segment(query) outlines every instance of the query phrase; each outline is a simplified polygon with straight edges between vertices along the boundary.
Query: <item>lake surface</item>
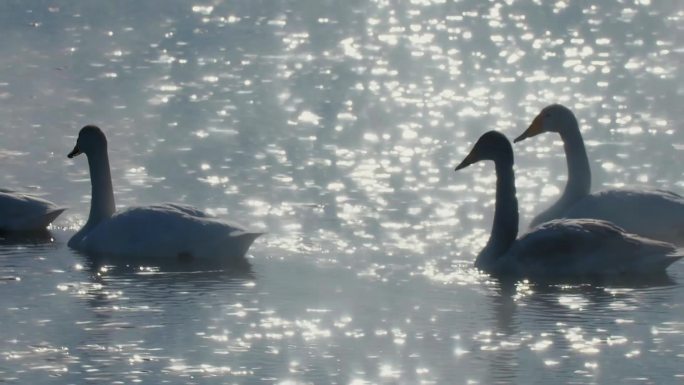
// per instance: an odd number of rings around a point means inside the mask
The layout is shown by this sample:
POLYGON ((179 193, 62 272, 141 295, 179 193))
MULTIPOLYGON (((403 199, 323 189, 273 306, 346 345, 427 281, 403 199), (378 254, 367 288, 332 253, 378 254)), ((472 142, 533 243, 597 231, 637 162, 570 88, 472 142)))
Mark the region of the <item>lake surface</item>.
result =
MULTIPOLYGON (((666 277, 645 281, 574 283, 552 285, 501 282, 473 270, 472 261, 487 239, 493 213, 494 177, 492 164, 481 164, 458 173, 452 172, 482 132, 496 128, 512 139, 523 131, 543 106, 558 101, 573 108, 581 124, 593 169, 594 187, 653 186, 683 193, 684 2, 672 0, 558 2, 524 1, 404 1, 248 0, 196 3, 174 0, 155 2, 30 1, 6 0, 0 3, 0 133, 1 187, 29 191, 71 208, 56 222, 49 238, 0 240, 0 381, 15 384, 396 384, 593 383, 671 384, 684 382, 684 262, 671 266, 666 277), (117 207, 168 201, 187 203, 266 233, 249 251, 250 270, 236 271, 196 265, 103 265, 66 247, 66 242, 88 216, 90 187, 86 158, 66 159, 82 126, 92 123, 101 126, 108 136, 117 207)), ((522 226, 557 197, 567 176, 560 138, 548 133, 515 146, 522 226)))

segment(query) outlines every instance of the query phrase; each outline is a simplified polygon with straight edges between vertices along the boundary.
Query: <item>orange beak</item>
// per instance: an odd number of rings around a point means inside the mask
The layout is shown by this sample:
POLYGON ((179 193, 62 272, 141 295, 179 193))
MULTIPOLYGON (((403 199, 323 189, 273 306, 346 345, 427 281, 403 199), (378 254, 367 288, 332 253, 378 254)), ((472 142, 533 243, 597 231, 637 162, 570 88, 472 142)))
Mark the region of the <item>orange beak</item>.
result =
POLYGON ((541 114, 538 114, 534 119, 526 131, 516 138, 515 137, 514 144, 528 138, 530 138, 540 134, 544 131, 542 130, 543 124, 543 118, 541 114))

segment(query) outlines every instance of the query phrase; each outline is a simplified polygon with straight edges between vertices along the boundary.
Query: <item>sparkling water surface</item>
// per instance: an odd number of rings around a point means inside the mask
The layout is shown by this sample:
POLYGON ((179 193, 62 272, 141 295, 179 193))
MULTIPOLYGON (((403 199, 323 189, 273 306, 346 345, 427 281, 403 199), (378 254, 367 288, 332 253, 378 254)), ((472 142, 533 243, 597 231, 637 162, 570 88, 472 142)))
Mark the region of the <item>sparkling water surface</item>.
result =
MULTIPOLYGON (((544 285, 525 282, 502 282, 473 270, 472 260, 487 240, 493 214, 495 179, 492 164, 478 165, 458 173, 452 171, 482 132, 496 128, 512 138, 521 133, 544 105, 560 101, 575 110, 588 146, 595 188, 652 186, 684 193, 682 102, 684 98, 684 3, 677 1, 399 1, 253 0, 192 2, 172 0, 154 2, 30 1, 7 0, 0 3, 0 154, 2 187, 32 192, 70 208, 55 224, 50 237, 0 239, 0 381, 15 384, 177 384, 489 384, 608 383, 665 384, 684 382, 684 262, 670 266, 667 275, 653 279, 544 285), (249 251, 250 269, 237 270, 193 264, 104 264, 69 249, 65 242, 87 218, 91 196, 86 158, 66 159, 81 126, 99 124, 108 136, 117 207, 168 201, 187 203, 266 233, 249 251)), ((548 134, 514 145, 522 226, 559 195, 567 175, 560 137, 548 134)))

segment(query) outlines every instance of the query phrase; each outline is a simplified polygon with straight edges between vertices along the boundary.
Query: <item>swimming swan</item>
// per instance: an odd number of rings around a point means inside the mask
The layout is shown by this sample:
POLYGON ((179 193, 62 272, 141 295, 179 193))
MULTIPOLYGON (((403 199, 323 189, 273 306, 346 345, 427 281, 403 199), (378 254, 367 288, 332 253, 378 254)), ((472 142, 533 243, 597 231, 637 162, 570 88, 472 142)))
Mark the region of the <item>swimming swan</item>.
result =
POLYGON ((562 105, 554 104, 546 107, 537 115, 527 130, 514 141, 518 142, 545 132, 558 132, 564 144, 568 170, 568 179, 564 192, 558 201, 549 208, 535 217, 531 226, 557 218, 592 218, 610 221, 632 233, 684 246, 684 198, 676 193, 660 190, 614 189, 591 193, 591 173, 588 158, 576 118, 570 110, 562 105))
POLYGON ((601 276, 634 273, 649 273, 661 272, 672 263, 684 256, 684 252, 679 252, 670 244, 633 235, 606 221, 591 219, 560 219, 544 223, 517 239, 519 217, 513 167, 514 162, 511 144, 504 135, 495 131, 491 131, 482 135, 466 158, 456 168, 456 172, 478 161, 489 160, 494 161, 497 179, 494 221, 490 237, 486 245, 477 257, 475 264, 477 268, 495 274, 522 277, 575 276, 601 276))
POLYGON ((44 231, 48 225, 54 221, 66 208, 60 207, 51 202, 40 198, 14 191, 2 189, 0 192, 0 231, 11 232, 29 232, 44 231))
POLYGON ((88 125, 80 130, 76 145, 68 155, 69 159, 85 152, 89 163, 92 191, 92 199, 88 222, 68 241, 68 246, 87 253, 127 258, 173 258, 206 260, 219 259, 229 262, 240 262, 253 241, 261 234, 247 231, 236 225, 220 221, 192 207, 179 204, 167 203, 130 208, 116 213, 107 149, 107 141, 104 134, 97 126, 88 125))

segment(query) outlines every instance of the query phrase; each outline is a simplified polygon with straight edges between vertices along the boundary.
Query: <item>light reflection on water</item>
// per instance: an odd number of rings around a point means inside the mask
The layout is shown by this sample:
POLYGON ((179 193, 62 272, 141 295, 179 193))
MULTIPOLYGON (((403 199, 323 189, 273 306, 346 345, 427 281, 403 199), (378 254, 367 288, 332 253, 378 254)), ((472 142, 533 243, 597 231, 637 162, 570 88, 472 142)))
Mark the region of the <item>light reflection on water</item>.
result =
MULTIPOLYGON (((189 4, 178 0, 152 5, 123 1, 106 5, 77 2, 48 5, 11 1, 1 3, 3 44, 0 48, 0 90, 2 187, 29 190, 70 207, 48 239, 0 241, 0 287, 3 293, 0 379, 18 383, 78 382, 319 383, 443 383, 447 381, 539 383, 678 382, 684 375, 675 360, 684 354, 680 282, 684 269, 680 263, 670 267, 669 276, 652 282, 603 282, 561 285, 504 284, 474 271, 471 261, 486 241, 493 213, 494 179, 490 165, 476 166, 470 173, 454 174, 452 169, 483 130, 500 129, 510 137, 519 134, 543 105, 559 101, 575 108, 592 160, 595 187, 652 185, 681 192, 684 186, 679 108, 682 95, 680 63, 683 9, 676 2, 594 3, 481 2, 477 1, 331 2, 303 1, 275 2, 242 1, 189 4), (65 160, 81 125, 99 123, 108 136, 118 206, 164 201, 186 202, 268 233, 250 249, 251 270, 231 274, 215 267, 161 266, 102 266, 65 248, 66 239, 88 214, 88 173, 84 159, 65 160)), ((545 135, 516 145, 518 188, 523 223, 556 197, 565 181, 565 160, 557 136, 545 135)))

